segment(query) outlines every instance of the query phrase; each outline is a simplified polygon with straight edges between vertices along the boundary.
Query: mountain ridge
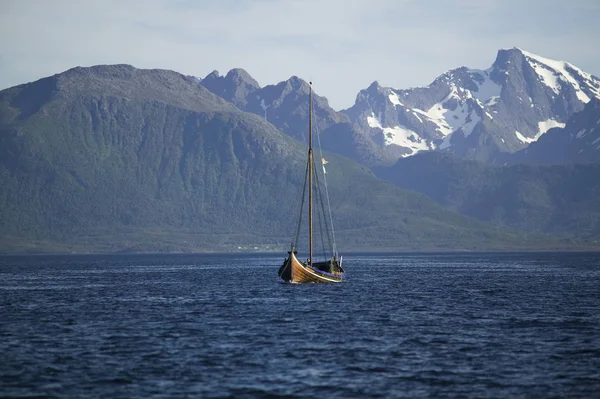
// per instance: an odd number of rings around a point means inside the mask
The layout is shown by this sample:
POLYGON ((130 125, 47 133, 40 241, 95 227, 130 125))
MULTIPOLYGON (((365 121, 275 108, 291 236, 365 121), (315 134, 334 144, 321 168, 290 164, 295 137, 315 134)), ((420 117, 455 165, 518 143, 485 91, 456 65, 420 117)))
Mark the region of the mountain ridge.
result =
POLYGON ((596 177, 600 172, 600 163, 535 165, 531 164, 515 164, 506 166, 492 165, 475 160, 466 160, 449 153, 437 152, 428 152, 399 160, 393 167, 377 168, 375 172, 380 178, 393 182, 402 188, 421 192, 447 208, 495 225, 521 229, 533 233, 542 231, 564 237, 584 237, 596 239, 600 238, 600 203, 596 200, 600 194, 600 184, 596 177))
POLYGON ((343 111, 369 134, 383 136, 386 145, 398 145, 405 149, 403 156, 410 156, 420 151, 438 149, 449 151, 463 157, 490 161, 499 153, 517 151, 538 138, 550 128, 563 125, 570 115, 581 110, 590 97, 600 97, 600 79, 586 73, 568 63, 552 61, 513 47, 509 50, 500 50, 492 67, 486 70, 479 70, 462 67, 446 72, 434 80, 429 86, 399 90, 373 84, 358 94, 355 106, 343 111), (550 74, 550 69, 562 73, 561 76, 550 74))
MULTIPOLYGON (((326 129, 337 124, 337 139, 343 134, 353 137, 349 145, 363 145, 358 151, 345 149, 343 153, 331 145, 328 149, 350 157, 368 166, 392 165, 399 158, 413 155, 421 151, 437 150, 448 151, 461 157, 493 162, 505 152, 516 152, 537 140, 551 128, 563 126, 571 115, 582 110, 585 103, 592 98, 600 98, 600 79, 567 62, 551 60, 517 48, 499 50, 493 64, 487 70, 471 69, 464 66, 443 73, 426 86, 402 89, 381 86, 377 80, 358 93, 353 107, 337 111, 331 108, 323 97, 315 96, 317 129, 326 136, 326 129)), ((296 106, 292 104, 299 98, 287 98, 289 92, 281 88, 297 83, 299 78, 293 77, 288 80, 251 91, 242 102, 241 109, 263 116, 287 133, 301 139, 306 121, 291 115, 298 115, 296 106)), ((213 93, 226 97, 223 89, 213 88, 213 93)), ((304 85, 302 93, 306 94, 306 82, 299 80, 304 85)))
MULTIPOLYGON (((0 246, 2 251, 89 252, 231 251, 254 247, 266 250, 287 248, 292 233, 303 177, 306 147, 257 115, 243 111, 199 85, 197 79, 170 72, 106 66, 71 70, 48 79, 0 91, 0 246), (37 109, 25 111, 20 105, 39 101, 37 109), (43 102, 35 94, 40 92, 50 93, 43 102)), ((332 202, 340 247, 381 250, 542 248, 550 243, 567 248, 586 244, 536 237, 528 237, 517 231, 496 229, 470 218, 445 210, 421 194, 405 191, 375 178, 369 169, 343 157, 326 153, 332 202)))

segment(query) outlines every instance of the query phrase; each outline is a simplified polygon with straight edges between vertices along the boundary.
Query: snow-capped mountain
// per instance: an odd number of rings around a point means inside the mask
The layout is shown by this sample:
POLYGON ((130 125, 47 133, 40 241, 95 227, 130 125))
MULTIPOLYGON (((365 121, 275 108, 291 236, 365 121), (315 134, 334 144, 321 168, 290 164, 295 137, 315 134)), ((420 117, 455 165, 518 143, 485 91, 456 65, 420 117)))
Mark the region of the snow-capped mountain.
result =
MULTIPOLYGON (((593 98, 600 98, 600 80, 567 62, 550 60, 516 48, 499 51, 493 65, 485 71, 463 67, 446 72, 428 86, 401 90, 382 86, 376 82, 358 93, 354 107, 340 112, 333 110, 327 100, 314 92, 314 131, 320 135, 324 148, 344 155, 369 166, 394 163, 397 159, 428 150, 445 150, 462 157, 491 162, 504 162, 506 154, 521 150, 537 140, 551 128, 564 127, 569 117, 580 110, 593 98)), ((259 115, 294 138, 305 141, 308 123, 308 99, 309 83, 295 76, 277 84, 261 87, 244 69, 233 69, 222 77, 215 70, 198 83, 245 111, 259 115)))
POLYGON ((535 141, 552 127, 562 127, 570 116, 581 109, 592 98, 600 98, 600 79, 589 74, 566 62, 549 60, 517 48, 500 50, 493 65, 486 70, 478 70, 462 67, 443 74, 428 86, 403 90, 382 87, 376 82, 358 94, 354 106, 343 112, 369 137, 384 147, 397 147, 403 158, 424 150, 446 150, 464 157, 492 161, 502 152, 515 152, 535 141))
POLYGON ((571 116, 564 127, 551 129, 538 140, 526 148, 515 153, 506 155, 505 163, 512 164, 521 163, 544 164, 577 163, 600 162, 600 99, 592 98, 585 106, 583 110, 571 116))

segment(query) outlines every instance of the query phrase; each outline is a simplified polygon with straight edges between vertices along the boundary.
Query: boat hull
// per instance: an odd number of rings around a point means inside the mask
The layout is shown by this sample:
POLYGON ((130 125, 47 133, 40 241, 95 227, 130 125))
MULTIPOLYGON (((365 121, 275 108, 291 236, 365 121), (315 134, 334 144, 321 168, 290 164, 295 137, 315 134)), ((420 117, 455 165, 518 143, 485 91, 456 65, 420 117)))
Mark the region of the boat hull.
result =
POLYGON ((345 274, 342 268, 336 262, 335 266, 336 270, 331 272, 323 271, 305 264, 299 261, 292 251, 279 270, 279 275, 284 281, 292 283, 335 283, 343 281, 345 274))

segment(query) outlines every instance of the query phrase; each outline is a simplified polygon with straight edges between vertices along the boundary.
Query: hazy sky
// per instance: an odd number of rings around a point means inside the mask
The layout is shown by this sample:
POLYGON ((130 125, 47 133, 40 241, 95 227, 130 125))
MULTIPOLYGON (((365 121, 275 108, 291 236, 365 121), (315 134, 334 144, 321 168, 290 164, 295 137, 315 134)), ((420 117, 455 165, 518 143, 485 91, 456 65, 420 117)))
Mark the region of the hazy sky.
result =
POLYGON ((486 69, 493 63, 498 49, 519 47, 547 58, 569 61, 588 72, 600 77, 600 0, 289 0, 0 0, 0 89, 31 81, 78 66, 125 63, 141 68, 162 68, 202 77, 216 69, 222 74, 235 67, 245 68, 262 86, 285 80, 294 75, 314 81, 316 93, 326 96, 335 109, 347 108, 353 104, 357 93, 376 79, 384 86, 402 88, 427 85, 443 72, 461 66, 486 69))

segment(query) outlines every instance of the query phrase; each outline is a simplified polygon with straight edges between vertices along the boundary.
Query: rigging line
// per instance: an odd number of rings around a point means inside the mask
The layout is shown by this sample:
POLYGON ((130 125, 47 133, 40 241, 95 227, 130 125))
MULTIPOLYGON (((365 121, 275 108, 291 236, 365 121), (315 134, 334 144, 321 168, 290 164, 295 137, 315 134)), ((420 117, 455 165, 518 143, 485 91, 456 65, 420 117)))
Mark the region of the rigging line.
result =
MULTIPOLYGON (((333 244, 333 254, 337 256, 337 249, 335 237, 335 233, 331 209, 330 200, 328 189, 327 179, 324 166, 322 164, 323 170, 324 183, 326 196, 327 205, 329 212, 329 220, 331 227, 332 238, 333 244)), ((320 134, 318 130, 318 125, 315 126, 320 158, 321 158, 321 163, 323 159, 323 155, 320 138, 320 134)))
MULTIPOLYGON (((326 224, 324 217, 321 212, 317 212, 317 219, 319 227, 320 235, 321 245, 323 256, 323 258, 327 259, 326 247, 325 242, 325 234, 323 234, 323 225, 326 224)), ((325 232, 327 230, 326 226, 325 228, 325 232)))
POLYGON ((317 190, 316 191, 317 200, 321 206, 321 212, 317 212, 317 219, 320 235, 321 244, 321 248, 323 252, 323 257, 327 260, 327 255, 325 251, 326 248, 324 239, 325 237, 323 226, 325 223, 325 230, 330 245, 329 235, 327 229, 326 220, 323 207, 323 201, 322 197, 320 184, 319 180, 318 175, 315 170, 315 177, 317 190))
MULTIPOLYGON (((327 237, 327 241, 329 245, 329 249, 332 255, 334 255, 333 247, 332 242, 332 237, 330 236, 329 229, 326 222, 327 218, 327 214, 325 208, 321 186, 318 174, 315 169, 315 178, 317 187, 317 194, 319 203, 321 206, 321 213, 318 215, 323 217, 323 221, 325 224, 325 232, 327 237)), ((325 245, 323 241, 323 230, 321 225, 321 233, 323 249, 325 249, 325 245)), ((313 170, 314 169, 314 159, 313 162, 313 170)))

